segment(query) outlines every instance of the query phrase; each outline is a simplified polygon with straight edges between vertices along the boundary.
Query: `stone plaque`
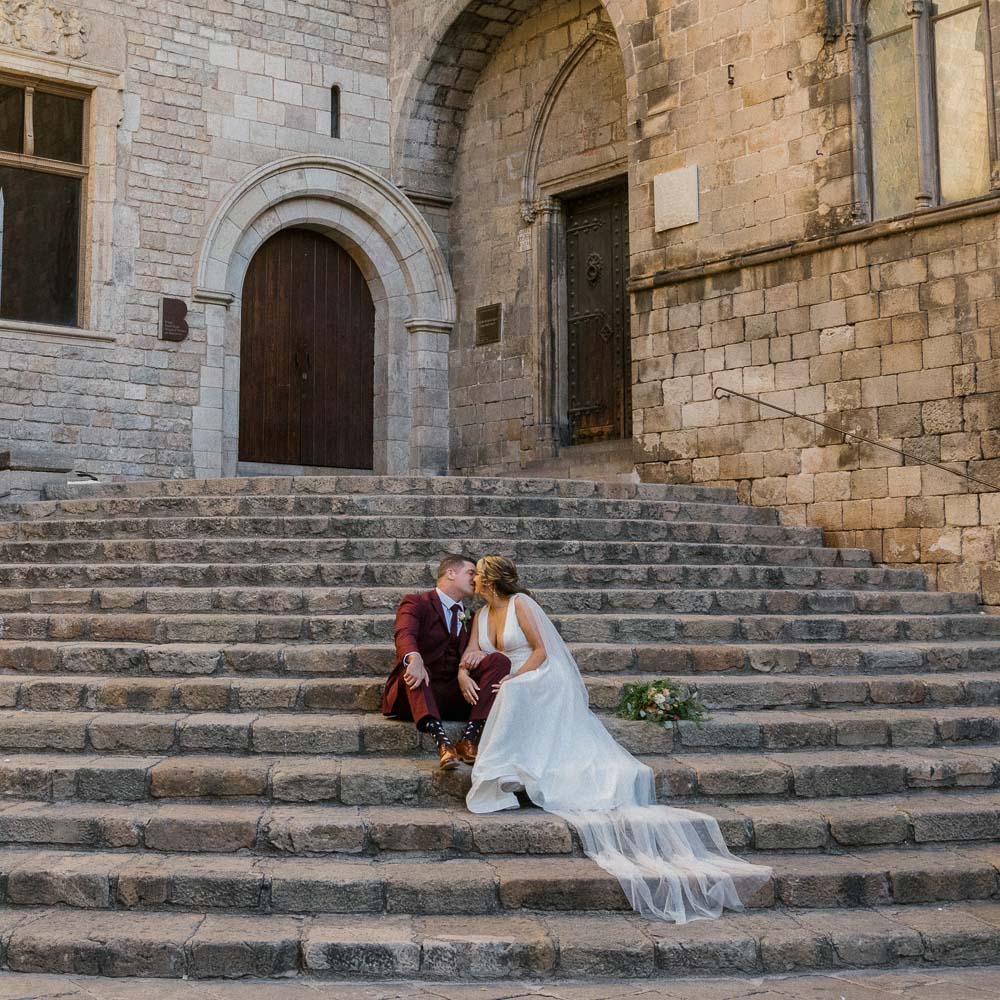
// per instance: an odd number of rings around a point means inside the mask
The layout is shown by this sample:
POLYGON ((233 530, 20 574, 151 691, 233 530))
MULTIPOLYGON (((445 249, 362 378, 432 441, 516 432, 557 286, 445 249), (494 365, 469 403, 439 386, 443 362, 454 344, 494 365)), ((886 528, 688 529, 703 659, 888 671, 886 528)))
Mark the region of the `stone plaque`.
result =
POLYGON ((502 327, 502 304, 495 303, 477 308, 476 315, 476 327, 475 342, 476 346, 498 343, 501 339, 502 327))
POLYGON ((661 232, 697 223, 700 217, 699 202, 698 169, 696 165, 671 171, 657 175, 653 181, 654 201, 655 231, 661 232))
POLYGON ((161 301, 160 316, 160 339, 167 341, 177 342, 184 341, 189 336, 189 327, 186 319, 188 311, 187 303, 180 299, 164 297, 161 301))

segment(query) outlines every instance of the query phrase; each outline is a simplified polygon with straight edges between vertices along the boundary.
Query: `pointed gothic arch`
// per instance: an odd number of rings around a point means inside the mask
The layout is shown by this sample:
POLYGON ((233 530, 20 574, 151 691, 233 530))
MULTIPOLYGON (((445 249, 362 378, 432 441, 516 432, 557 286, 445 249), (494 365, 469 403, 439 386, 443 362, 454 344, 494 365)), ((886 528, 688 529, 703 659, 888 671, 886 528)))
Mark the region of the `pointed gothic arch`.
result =
MULTIPOLYGON (((394 178, 407 190, 442 198, 450 198, 456 146, 480 75, 511 30, 538 9, 539 0, 446 0, 428 35, 428 42, 414 53, 395 75, 402 81, 392 117, 394 178)), ((600 33, 620 47, 624 64, 628 97, 633 102, 637 96, 635 59, 625 11, 627 0, 600 0, 611 24, 611 30, 600 33)))

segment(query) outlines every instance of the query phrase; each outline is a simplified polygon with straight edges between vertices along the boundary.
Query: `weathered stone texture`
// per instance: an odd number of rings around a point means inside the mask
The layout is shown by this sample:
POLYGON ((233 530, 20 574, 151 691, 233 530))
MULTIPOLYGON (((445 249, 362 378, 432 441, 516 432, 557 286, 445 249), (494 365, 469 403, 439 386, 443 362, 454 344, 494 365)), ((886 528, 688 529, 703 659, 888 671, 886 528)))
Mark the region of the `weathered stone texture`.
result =
POLYGON ((538 362, 538 302, 547 279, 538 221, 531 225, 522 218, 522 180, 527 171, 542 198, 549 192, 627 173, 625 73, 612 30, 597 1, 575 2, 543 3, 509 32, 479 77, 457 146, 451 244, 456 293, 462 305, 451 348, 451 465, 488 472, 521 467, 523 459, 534 457, 538 418, 535 378, 538 362), (562 87, 545 125, 536 167, 528 162, 531 139, 548 88, 585 37, 600 32, 562 87), (504 334, 500 344, 475 346, 475 307, 500 302, 504 311, 504 334))
POLYGON ((635 415, 644 478, 734 486, 749 503, 779 507, 784 523, 823 528, 828 544, 871 548, 879 560, 891 566, 920 565, 941 590, 982 590, 986 603, 1000 604, 996 538, 1000 509, 991 492, 925 462, 934 462, 989 483, 1000 483, 996 443, 1000 409, 995 357, 996 269, 988 265, 997 233, 996 216, 991 215, 784 258, 776 262, 654 288, 637 296, 639 336, 632 341, 639 385, 651 387, 636 397, 653 401, 635 415), (740 398, 715 395, 728 388, 906 451, 917 458, 913 461, 740 398), (666 378, 649 364, 657 358, 673 366, 666 378), (947 304, 937 304, 943 285, 948 287, 947 304))
MULTIPOLYGON (((17 449, 57 450, 91 473, 167 477, 193 474, 198 432, 192 433, 192 408, 223 392, 207 372, 214 364, 206 337, 203 308, 193 307, 189 313, 190 339, 179 345, 158 340, 160 296, 178 296, 191 303, 196 261, 210 220, 235 183, 262 163, 305 152, 346 157, 385 171, 389 166, 388 15, 383 0, 333 0, 320 6, 280 0, 263 5, 229 2, 175 5, 85 0, 78 13, 89 28, 90 49, 70 65, 32 53, 34 75, 72 83, 92 65, 121 71, 120 85, 97 89, 91 151, 92 203, 113 205, 106 232, 100 217, 88 255, 95 281, 80 326, 104 340, 70 331, 63 338, 7 322, 0 331, 0 435, 17 449), (341 139, 330 138, 330 87, 341 86, 341 139)), ((22 72, 21 57, 0 56, 0 70, 22 72)))

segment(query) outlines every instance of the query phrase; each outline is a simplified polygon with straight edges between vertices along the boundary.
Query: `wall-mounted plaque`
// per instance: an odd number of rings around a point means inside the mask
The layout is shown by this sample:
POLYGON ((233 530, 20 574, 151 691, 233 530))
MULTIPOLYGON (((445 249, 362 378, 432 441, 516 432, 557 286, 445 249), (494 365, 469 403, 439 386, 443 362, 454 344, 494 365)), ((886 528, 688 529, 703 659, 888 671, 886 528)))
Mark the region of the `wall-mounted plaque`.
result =
POLYGON ((475 344, 479 346, 500 342, 502 331, 502 305, 498 303, 476 308, 476 321, 475 344))
POLYGON ((160 339, 175 342, 185 341, 189 334, 189 327, 186 319, 188 311, 187 305, 183 300, 165 297, 161 299, 160 314, 160 339))

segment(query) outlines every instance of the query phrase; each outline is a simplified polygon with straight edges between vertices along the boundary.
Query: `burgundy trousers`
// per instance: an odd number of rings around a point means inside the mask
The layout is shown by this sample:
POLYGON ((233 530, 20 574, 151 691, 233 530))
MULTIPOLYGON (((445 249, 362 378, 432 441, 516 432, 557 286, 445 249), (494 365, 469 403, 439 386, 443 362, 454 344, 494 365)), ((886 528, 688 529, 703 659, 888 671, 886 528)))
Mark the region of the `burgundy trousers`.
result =
POLYGON ((479 685, 479 699, 476 705, 470 705, 463 697, 456 677, 436 682, 433 676, 429 684, 425 683, 414 689, 405 688, 412 718, 419 725, 426 718, 454 721, 483 721, 488 717, 496 696, 493 686, 510 673, 511 665, 509 659, 501 653, 487 655, 475 668, 469 670, 470 677, 479 685))

